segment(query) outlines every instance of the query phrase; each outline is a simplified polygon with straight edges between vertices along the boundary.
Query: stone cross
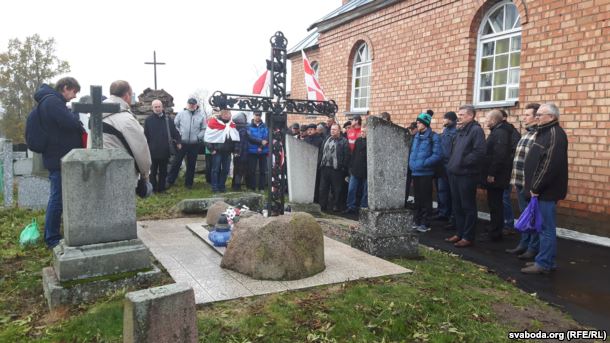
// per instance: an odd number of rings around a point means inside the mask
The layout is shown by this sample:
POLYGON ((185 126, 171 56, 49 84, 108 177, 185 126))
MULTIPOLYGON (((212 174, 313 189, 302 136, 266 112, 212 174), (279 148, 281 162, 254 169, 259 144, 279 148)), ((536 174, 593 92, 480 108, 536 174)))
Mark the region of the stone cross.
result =
POLYGON ((210 97, 209 102, 212 107, 222 110, 234 110, 258 112, 266 112, 266 123, 269 128, 269 141, 270 146, 267 164, 268 168, 267 183, 267 205, 269 216, 276 216, 284 213, 284 198, 286 178, 286 168, 284 164, 284 152, 287 114, 316 115, 323 115, 332 116, 339 110, 334 100, 324 101, 302 100, 288 98, 286 94, 286 53, 287 40, 279 30, 270 40, 271 46, 271 59, 267 61, 267 70, 271 71, 270 84, 271 93, 270 97, 234 94, 227 94, 217 91, 210 97))
POLYGON ((153 62, 143 62, 146 64, 152 64, 154 67, 154 89, 157 90, 157 65, 165 65, 165 63, 163 62, 157 62, 156 57, 156 51, 153 51, 153 62))
POLYGON ((90 113, 90 124, 92 140, 92 149, 103 149, 102 128, 102 113, 115 113, 120 111, 120 105, 115 103, 102 103, 102 86, 91 86, 90 90, 91 92, 92 104, 80 103, 72 103, 72 110, 77 113, 90 113))

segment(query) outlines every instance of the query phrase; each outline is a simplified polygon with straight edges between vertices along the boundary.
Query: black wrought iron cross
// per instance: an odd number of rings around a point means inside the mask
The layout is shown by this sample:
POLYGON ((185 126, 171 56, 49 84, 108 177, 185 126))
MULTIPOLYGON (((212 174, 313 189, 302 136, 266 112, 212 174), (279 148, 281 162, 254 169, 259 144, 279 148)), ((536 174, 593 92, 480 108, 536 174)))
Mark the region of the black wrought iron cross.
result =
POLYGON ((102 103, 102 86, 91 86, 90 89, 91 93, 92 103, 72 103, 72 110, 77 113, 90 113, 90 120, 92 147, 94 149, 103 149, 102 128, 102 113, 115 113, 120 111, 120 105, 115 103, 102 103))
POLYGON ((318 115, 334 115, 338 108, 334 100, 324 101, 300 100, 286 98, 286 54, 287 40, 279 30, 270 40, 271 46, 271 60, 267 60, 267 70, 271 72, 270 96, 257 96, 234 94, 227 94, 217 91, 210 97, 209 102, 211 106, 221 110, 225 109, 258 112, 266 112, 266 122, 269 128, 269 142, 272 142, 268 157, 267 194, 267 208, 270 216, 276 216, 284 213, 284 197, 286 186, 286 169, 284 163, 284 152, 285 136, 287 128, 287 114, 318 115))
POLYGON ((152 64, 154 67, 154 89, 157 90, 157 65, 164 65, 167 63, 163 62, 157 62, 156 57, 156 51, 153 51, 153 62, 143 62, 146 64, 152 64))

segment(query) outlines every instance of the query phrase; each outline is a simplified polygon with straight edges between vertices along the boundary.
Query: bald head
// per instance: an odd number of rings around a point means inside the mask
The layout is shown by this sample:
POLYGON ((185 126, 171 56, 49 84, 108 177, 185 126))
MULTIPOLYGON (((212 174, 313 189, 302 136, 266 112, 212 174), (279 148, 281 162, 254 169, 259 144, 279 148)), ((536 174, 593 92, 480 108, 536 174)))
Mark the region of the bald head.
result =
POLYGON ((486 114, 486 122, 488 127, 490 128, 503 121, 503 113, 499 110, 494 109, 486 114))
POLYGON ((160 115, 163 111, 163 105, 161 101, 157 99, 158 100, 153 100, 151 105, 152 107, 153 112, 158 115, 160 115))

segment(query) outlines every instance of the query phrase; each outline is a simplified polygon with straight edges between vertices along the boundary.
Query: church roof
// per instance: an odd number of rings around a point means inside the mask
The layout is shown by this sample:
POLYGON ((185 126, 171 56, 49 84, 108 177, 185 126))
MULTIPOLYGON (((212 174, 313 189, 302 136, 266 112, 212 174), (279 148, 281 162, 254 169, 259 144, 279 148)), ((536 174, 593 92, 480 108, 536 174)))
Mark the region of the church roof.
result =
POLYGON ((330 20, 343 14, 353 10, 359 7, 372 2, 375 0, 351 0, 344 4, 338 8, 332 11, 325 16, 313 23, 308 29, 308 31, 316 27, 318 23, 330 20))
POLYGON ((307 36, 293 47, 292 48, 288 50, 288 55, 298 52, 302 50, 306 50, 309 48, 316 46, 318 44, 318 40, 319 34, 315 28, 307 35, 307 36))

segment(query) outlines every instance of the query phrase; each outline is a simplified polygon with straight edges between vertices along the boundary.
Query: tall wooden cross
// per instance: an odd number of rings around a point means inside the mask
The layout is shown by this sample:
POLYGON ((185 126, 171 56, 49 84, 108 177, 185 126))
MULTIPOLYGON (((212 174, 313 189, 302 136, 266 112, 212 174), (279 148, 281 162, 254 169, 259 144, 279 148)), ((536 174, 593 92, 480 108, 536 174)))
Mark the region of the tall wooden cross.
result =
POLYGON ((90 113, 90 120, 89 120, 91 129, 92 147, 94 149, 103 149, 102 128, 102 113, 116 113, 120 111, 120 105, 115 103, 102 103, 102 86, 91 86, 90 89, 91 93, 92 103, 73 103, 72 108, 73 112, 80 113, 90 113))
POLYGON ((271 72, 270 97, 233 94, 227 94, 217 91, 210 97, 209 102, 211 106, 220 110, 225 109, 258 112, 266 112, 266 122, 269 128, 269 136, 268 140, 271 144, 268 157, 267 194, 267 208, 270 216, 276 216, 284 213, 284 197, 286 186, 286 169, 284 163, 284 150, 285 136, 287 129, 287 114, 318 115, 325 115, 330 116, 335 114, 338 108, 334 100, 324 101, 300 100, 286 98, 286 53, 287 40, 279 30, 270 40, 271 46, 271 60, 267 60, 267 69, 271 72))
POLYGON ((157 62, 156 57, 156 51, 153 51, 153 62, 143 62, 146 64, 152 64, 154 67, 154 89, 157 90, 157 65, 164 65, 167 63, 161 62, 157 62))

